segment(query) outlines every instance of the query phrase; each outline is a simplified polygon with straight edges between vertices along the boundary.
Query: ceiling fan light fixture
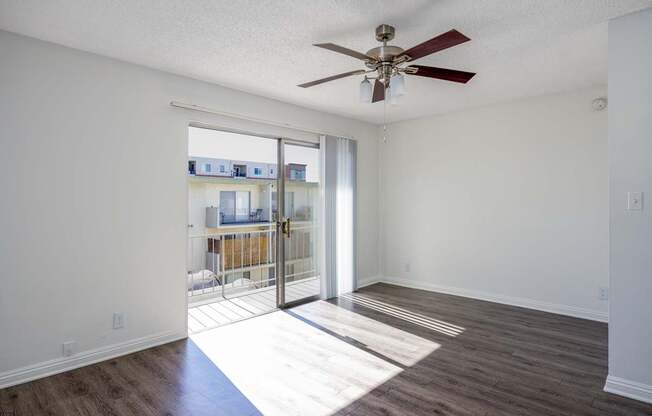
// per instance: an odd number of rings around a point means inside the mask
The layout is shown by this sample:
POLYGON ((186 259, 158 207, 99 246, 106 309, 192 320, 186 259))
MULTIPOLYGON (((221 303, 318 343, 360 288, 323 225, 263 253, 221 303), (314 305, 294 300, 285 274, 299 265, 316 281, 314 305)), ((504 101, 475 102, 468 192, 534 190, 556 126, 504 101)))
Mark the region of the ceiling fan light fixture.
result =
POLYGON ((360 102, 365 103, 371 103, 372 99, 372 85, 366 76, 362 82, 361 81, 360 88, 360 92, 359 96, 360 98, 360 102))
POLYGON ((366 76, 360 85, 359 94, 360 101, 364 103, 374 103, 389 100, 391 104, 396 104, 399 98, 407 93, 404 74, 466 84, 476 73, 452 69, 410 64, 411 62, 424 57, 469 41, 471 39, 454 29, 450 30, 412 47, 407 50, 397 46, 387 44, 394 38, 395 30, 391 25, 382 24, 376 30, 376 39, 383 44, 363 53, 332 43, 319 43, 314 46, 352 57, 364 62, 365 69, 354 70, 297 85, 302 88, 313 87, 328 82, 352 76, 373 73, 373 87, 366 76))
POLYGON ((395 94, 394 86, 390 83, 386 90, 386 99, 388 99, 390 105, 398 105, 398 101, 399 95, 395 94))
POLYGON ((398 73, 390 77, 390 87, 392 92, 391 97, 397 97, 405 95, 407 92, 406 88, 405 79, 403 75, 398 73))

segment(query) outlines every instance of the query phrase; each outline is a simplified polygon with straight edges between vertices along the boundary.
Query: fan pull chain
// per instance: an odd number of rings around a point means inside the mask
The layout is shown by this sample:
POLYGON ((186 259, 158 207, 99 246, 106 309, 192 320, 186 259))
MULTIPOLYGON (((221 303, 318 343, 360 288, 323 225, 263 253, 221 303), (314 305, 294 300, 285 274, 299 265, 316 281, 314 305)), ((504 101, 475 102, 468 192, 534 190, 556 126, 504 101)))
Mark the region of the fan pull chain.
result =
POLYGON ((387 130, 386 113, 386 109, 387 97, 385 97, 385 99, 383 101, 383 143, 387 143, 387 130))

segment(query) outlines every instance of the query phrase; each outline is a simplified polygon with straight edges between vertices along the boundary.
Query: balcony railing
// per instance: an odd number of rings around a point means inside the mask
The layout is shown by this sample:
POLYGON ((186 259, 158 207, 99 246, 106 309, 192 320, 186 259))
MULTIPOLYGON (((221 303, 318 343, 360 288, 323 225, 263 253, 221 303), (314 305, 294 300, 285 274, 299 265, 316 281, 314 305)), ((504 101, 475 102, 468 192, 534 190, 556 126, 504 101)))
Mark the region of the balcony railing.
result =
MULTIPOLYGON (((252 231, 224 232, 190 236, 188 240, 188 271, 187 278, 188 296, 194 301, 217 296, 228 297, 240 296, 246 293, 262 290, 269 290, 275 285, 276 255, 276 230, 271 228, 252 231)), ((288 282, 298 281, 315 277, 317 273, 316 243, 315 239, 317 227, 314 223, 292 225, 291 238, 285 241, 286 265, 285 275, 288 282)))

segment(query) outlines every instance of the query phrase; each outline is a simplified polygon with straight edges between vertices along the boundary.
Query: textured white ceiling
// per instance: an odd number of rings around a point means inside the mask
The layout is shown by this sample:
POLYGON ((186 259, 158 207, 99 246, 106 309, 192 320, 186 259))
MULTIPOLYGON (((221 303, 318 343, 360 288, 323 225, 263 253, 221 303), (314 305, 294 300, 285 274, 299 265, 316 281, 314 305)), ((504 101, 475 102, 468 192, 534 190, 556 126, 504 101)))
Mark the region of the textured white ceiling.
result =
POLYGON ((417 77, 408 78, 408 95, 396 106, 387 105, 387 120, 396 121, 540 94, 559 92, 606 83, 607 63, 607 19, 652 6, 651 0, 339 0, 0 0, 0 28, 64 45, 203 80, 316 109, 376 123, 383 121, 383 103, 363 104, 358 102, 359 77, 352 77, 307 89, 297 88, 296 84, 363 67, 356 59, 311 46, 318 42, 331 42, 364 52, 377 45, 372 31, 380 23, 393 24, 398 32, 393 44, 407 48, 454 27, 473 39, 469 42, 414 62, 422 64, 479 72, 466 86, 417 77))

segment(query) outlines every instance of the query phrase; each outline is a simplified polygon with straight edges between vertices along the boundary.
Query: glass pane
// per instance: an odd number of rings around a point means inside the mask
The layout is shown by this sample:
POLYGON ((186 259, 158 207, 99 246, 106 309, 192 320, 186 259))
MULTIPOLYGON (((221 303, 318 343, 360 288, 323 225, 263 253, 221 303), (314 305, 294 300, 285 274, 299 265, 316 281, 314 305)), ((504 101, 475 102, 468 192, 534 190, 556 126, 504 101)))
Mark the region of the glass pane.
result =
POLYGON ((275 309, 277 305, 274 273, 276 269, 276 225, 272 220, 272 192, 277 186, 274 173, 277 173, 278 140, 194 127, 190 127, 188 149, 188 206, 189 210, 188 261, 186 278, 189 310, 188 320, 190 332, 196 332, 275 309), (203 314, 205 310, 213 311, 209 315, 203 314))
POLYGON ((319 217, 318 213, 319 201, 319 149, 285 144, 285 170, 286 174, 285 189, 285 217, 290 218, 290 237, 285 239, 285 303, 293 302, 320 294, 320 282, 318 253, 319 231, 319 217))
POLYGON ((249 219, 250 209, 250 193, 247 191, 236 191, 235 195, 236 221, 246 221, 249 219))
POLYGON ((220 207, 221 219, 220 224, 226 224, 231 223, 235 221, 236 209, 236 205, 235 192, 231 191, 220 191, 220 207))

